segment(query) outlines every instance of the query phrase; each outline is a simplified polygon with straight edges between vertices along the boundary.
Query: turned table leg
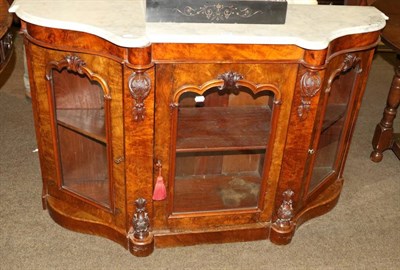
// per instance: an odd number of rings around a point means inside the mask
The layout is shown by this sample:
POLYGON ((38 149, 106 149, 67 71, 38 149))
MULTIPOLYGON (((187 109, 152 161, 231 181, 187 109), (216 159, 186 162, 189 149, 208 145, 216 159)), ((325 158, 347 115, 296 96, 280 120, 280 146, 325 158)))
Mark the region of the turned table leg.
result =
POLYGON ((400 66, 398 66, 395 72, 390 90, 388 96, 387 105, 384 111, 382 120, 380 122, 376 127, 372 143, 374 151, 372 152, 370 157, 372 161, 376 162, 380 162, 383 157, 383 152, 387 149, 393 149, 397 155, 398 144, 395 141, 395 136, 393 126, 393 122, 396 116, 397 110, 399 106, 400 100, 400 66))

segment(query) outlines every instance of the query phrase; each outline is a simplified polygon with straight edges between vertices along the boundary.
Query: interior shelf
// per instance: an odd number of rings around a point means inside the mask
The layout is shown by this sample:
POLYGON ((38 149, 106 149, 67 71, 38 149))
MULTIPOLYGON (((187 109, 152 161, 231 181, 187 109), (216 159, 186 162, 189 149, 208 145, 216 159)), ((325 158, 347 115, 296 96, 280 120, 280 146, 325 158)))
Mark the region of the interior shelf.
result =
POLYGON ((331 166, 315 166, 313 170, 313 174, 310 183, 309 190, 313 190, 316 187, 323 181, 320 180, 324 179, 324 181, 327 177, 328 176, 333 173, 333 170, 331 166))
POLYGON ((250 150, 265 149, 268 141, 271 117, 271 109, 265 106, 253 106, 243 107, 206 107, 180 108, 178 120, 176 152, 204 152, 217 151, 250 150))
POLYGON ((327 130, 332 126, 343 118, 346 114, 347 104, 328 104, 326 109, 324 121, 322 127, 321 133, 325 132, 327 130))
POLYGON ((64 188, 80 195, 96 202, 102 205, 107 206, 109 205, 109 188, 107 179, 103 180, 88 180, 86 179, 83 181, 68 179, 68 185, 63 187, 64 188))
POLYGON ((104 116, 104 109, 58 109, 56 113, 57 113, 57 123, 65 127, 87 136, 101 142, 106 143, 105 121, 104 116))
POLYGON ((192 212, 207 211, 224 210, 242 208, 252 208, 257 206, 260 187, 261 177, 259 173, 255 172, 246 172, 248 173, 234 174, 200 175, 196 176, 176 177, 175 180, 174 212, 192 212))

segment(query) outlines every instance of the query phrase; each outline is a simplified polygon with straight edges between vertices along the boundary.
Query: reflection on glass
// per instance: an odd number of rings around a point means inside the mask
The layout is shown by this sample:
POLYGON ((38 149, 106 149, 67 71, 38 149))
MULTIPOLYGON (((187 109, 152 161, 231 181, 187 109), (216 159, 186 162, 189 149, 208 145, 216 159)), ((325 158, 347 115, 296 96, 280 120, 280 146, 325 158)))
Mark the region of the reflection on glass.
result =
POLYGON ((105 117, 103 91, 100 85, 96 82, 90 81, 87 77, 64 69, 60 72, 54 70, 52 85, 54 99, 56 120, 56 126, 58 134, 58 146, 61 166, 62 184, 63 188, 104 206, 109 206, 110 202, 109 193, 109 184, 107 156, 107 150, 105 126, 105 117))
POLYGON ((269 96, 270 92, 264 91, 256 95, 246 88, 241 88, 237 91, 221 90, 212 87, 201 96, 191 92, 180 95, 176 144, 175 169, 174 200, 173 212, 213 211, 220 210, 257 207, 264 170, 265 155, 269 138, 273 96, 269 96))
POLYGON ((356 72, 353 69, 340 75, 333 83, 328 99, 325 113, 319 139, 314 166, 310 182, 309 191, 311 191, 317 187, 329 175, 336 170, 336 162, 338 154, 338 147, 343 131, 350 99, 356 76, 356 72))

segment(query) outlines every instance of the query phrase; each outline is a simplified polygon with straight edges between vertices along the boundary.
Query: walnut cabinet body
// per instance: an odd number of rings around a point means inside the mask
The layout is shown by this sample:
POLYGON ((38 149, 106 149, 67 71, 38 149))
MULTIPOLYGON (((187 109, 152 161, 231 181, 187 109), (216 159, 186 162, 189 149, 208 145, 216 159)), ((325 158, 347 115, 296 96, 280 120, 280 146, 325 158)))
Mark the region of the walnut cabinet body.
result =
POLYGON ((43 206, 57 223, 72 230, 106 237, 120 244, 136 256, 147 256, 157 247, 268 239, 277 244, 289 244, 297 227, 309 219, 327 213, 337 203, 343 184, 343 169, 375 47, 380 35, 376 32, 346 36, 333 40, 325 50, 307 50, 294 45, 173 44, 154 43, 142 48, 123 48, 90 34, 23 24, 32 90, 32 100, 43 182, 43 206), (162 195, 153 199, 155 189, 162 195))

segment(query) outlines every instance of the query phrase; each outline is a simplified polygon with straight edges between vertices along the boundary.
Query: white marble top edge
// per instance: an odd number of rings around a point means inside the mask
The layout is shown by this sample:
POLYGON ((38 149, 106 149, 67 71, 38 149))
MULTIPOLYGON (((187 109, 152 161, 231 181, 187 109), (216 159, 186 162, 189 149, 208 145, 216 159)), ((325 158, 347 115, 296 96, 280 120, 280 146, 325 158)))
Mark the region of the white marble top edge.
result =
POLYGON ((374 7, 343 6, 303 5, 288 5, 286 24, 280 25, 211 24, 175 23, 145 23, 145 0, 68 0, 15 0, 10 10, 23 20, 36 25, 84 32, 96 35, 122 47, 144 47, 151 43, 189 43, 254 44, 292 44, 307 49, 317 50, 326 48, 330 41, 345 35, 378 31, 385 26, 387 17, 374 7))

